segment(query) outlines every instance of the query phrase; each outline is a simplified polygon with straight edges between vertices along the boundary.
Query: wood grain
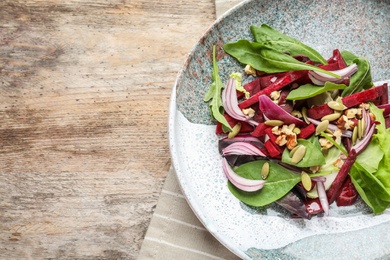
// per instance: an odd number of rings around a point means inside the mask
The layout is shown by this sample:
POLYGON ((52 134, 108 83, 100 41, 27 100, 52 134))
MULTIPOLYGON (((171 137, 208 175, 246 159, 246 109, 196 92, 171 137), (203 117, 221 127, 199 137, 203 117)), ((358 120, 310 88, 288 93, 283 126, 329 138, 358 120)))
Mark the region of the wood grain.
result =
POLYGON ((0 6, 0 259, 134 259, 137 255, 170 164, 170 158, 167 137, 168 103, 174 80, 189 50, 215 18, 214 2, 210 0, 188 1, 161 0, 157 1, 95 0, 44 1, 34 0, 2 0, 0 6))

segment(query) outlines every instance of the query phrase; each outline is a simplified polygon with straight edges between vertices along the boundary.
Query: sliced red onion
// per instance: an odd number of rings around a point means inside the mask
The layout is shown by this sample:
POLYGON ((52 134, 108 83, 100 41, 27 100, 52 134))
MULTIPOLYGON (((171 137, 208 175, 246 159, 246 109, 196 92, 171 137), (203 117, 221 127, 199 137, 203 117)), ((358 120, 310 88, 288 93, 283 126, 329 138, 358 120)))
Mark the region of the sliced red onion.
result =
POLYGON ((322 176, 318 176, 314 177, 311 177, 311 180, 317 182, 325 182, 326 181, 326 177, 322 176))
POLYGON ((232 118, 250 123, 252 125, 257 126, 259 122, 252 120, 242 112, 242 110, 238 107, 238 103, 236 89, 236 84, 235 79, 231 79, 225 84, 225 88, 222 92, 222 101, 225 112, 231 116, 232 118))
POLYGON ((325 187, 324 182, 318 181, 316 183, 317 191, 321 205, 322 209, 323 208, 325 215, 329 216, 329 204, 327 196, 325 189, 325 187))
POLYGON ((235 154, 236 155, 252 155, 266 157, 266 155, 257 147, 249 143, 243 142, 234 142, 222 150, 222 153, 224 156, 229 155, 235 154))
POLYGON ((252 180, 244 178, 235 173, 230 166, 227 161, 226 158, 222 158, 222 164, 224 172, 229 181, 236 187, 241 190, 249 192, 257 191, 261 189, 264 185, 265 181, 263 180, 252 180))
POLYGON ((375 130, 376 125, 374 124, 373 123, 369 130, 365 135, 358 143, 351 147, 353 148, 350 149, 355 149, 357 154, 360 154, 367 146, 368 145, 375 130))
POLYGON ((278 105, 273 102, 268 96, 264 95, 260 95, 259 98, 259 103, 260 109, 263 113, 265 117, 271 120, 280 120, 284 122, 284 124, 295 124, 296 126, 300 126, 305 124, 305 122, 295 117, 288 113, 284 110, 278 105))
POLYGON ((370 128, 373 123, 369 114, 363 107, 362 110, 362 117, 365 123, 364 134, 364 135, 368 135, 367 134, 370 128))
MULTIPOLYGON (((352 131, 348 130, 342 130, 342 136, 344 137, 351 138, 352 136, 352 131)), ((330 124, 328 125, 328 129, 329 129, 334 132, 335 131, 339 129, 337 126, 338 125, 330 124)), ((312 123, 317 126, 317 125, 322 122, 317 120, 316 120, 312 118, 308 118, 308 120, 312 123)))
POLYGON ((226 140, 230 142, 230 143, 237 142, 248 142, 259 143, 263 144, 258 138, 250 135, 238 135, 232 138, 225 137, 222 139, 220 140, 226 140))
POLYGON ((334 77, 321 72, 315 71, 309 71, 309 76, 315 85, 324 85, 328 80, 328 82, 339 83, 350 77, 352 75, 358 70, 357 65, 354 63, 349 66, 343 69, 338 70, 334 71, 329 71, 340 76, 342 78, 336 78, 334 77))

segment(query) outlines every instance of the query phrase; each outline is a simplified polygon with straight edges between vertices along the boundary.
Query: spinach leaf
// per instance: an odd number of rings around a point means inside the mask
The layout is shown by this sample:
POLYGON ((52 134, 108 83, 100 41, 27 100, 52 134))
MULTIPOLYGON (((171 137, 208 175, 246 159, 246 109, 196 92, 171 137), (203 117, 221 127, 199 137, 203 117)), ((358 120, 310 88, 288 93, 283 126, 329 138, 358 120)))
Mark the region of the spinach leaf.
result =
POLYGON ((325 92, 326 92, 339 89, 345 89, 347 86, 343 84, 337 84, 330 82, 325 82, 325 86, 318 86, 311 84, 307 84, 303 85, 296 89, 292 90, 289 94, 286 99, 289 100, 301 100, 313 97, 325 92))
POLYGON ((296 164, 291 163, 290 151, 287 149, 285 149, 282 155, 282 162, 297 166, 298 167, 304 167, 317 166, 325 164, 326 161, 324 156, 321 150, 321 145, 320 145, 317 137, 313 136, 311 138, 307 139, 298 139, 298 145, 304 145, 306 148, 306 152, 302 160, 300 161, 296 164))
POLYGON ((360 57, 357 58, 352 61, 357 64, 358 68, 357 72, 352 75, 350 79, 350 82, 348 87, 344 89, 341 95, 343 97, 359 92, 365 89, 367 89, 373 86, 372 78, 371 74, 370 65, 367 59, 360 57))
POLYGON ((250 28, 256 42, 261 43, 268 47, 280 52, 289 52, 291 56, 298 55, 305 55, 313 61, 322 63, 323 64, 327 64, 327 62, 317 51, 310 47, 297 40, 278 31, 263 23, 260 27, 252 26, 250 28))
POLYGON ((352 64, 353 63, 355 62, 353 61, 359 57, 354 54, 346 50, 342 50, 344 51, 341 51, 341 55, 347 65, 348 66, 352 64))
MULTIPOLYGON (((291 172, 285 168, 275 163, 269 162, 270 169, 269 174, 263 187, 261 190, 254 192, 246 192, 239 189, 234 186, 229 182, 228 187, 232 194, 245 204, 258 207, 267 205, 281 198, 289 192, 296 184, 300 182, 301 178, 300 174, 296 174, 291 172)), ((259 160, 244 164, 236 168, 235 172, 242 177, 250 179, 261 179, 260 173, 263 165, 266 160, 259 160)))
POLYGON ((341 78, 340 76, 333 73, 329 71, 324 70, 318 67, 301 62, 297 60, 291 56, 281 52, 272 49, 262 44, 255 42, 251 42, 243 39, 236 42, 224 44, 223 48, 227 53, 235 58, 240 62, 244 64, 248 64, 257 70, 267 73, 273 73, 293 71, 302 70, 311 70, 318 71, 337 78, 341 78))
POLYGON ((212 76, 213 80, 214 80, 205 96, 204 97, 204 102, 209 102, 212 98, 212 100, 209 105, 211 113, 211 114, 216 120, 222 124, 222 126, 230 131, 233 131, 226 119, 223 115, 224 111, 222 103, 221 94, 224 87, 224 85, 219 75, 218 66, 216 62, 216 48, 214 44, 213 49, 213 72, 212 76))

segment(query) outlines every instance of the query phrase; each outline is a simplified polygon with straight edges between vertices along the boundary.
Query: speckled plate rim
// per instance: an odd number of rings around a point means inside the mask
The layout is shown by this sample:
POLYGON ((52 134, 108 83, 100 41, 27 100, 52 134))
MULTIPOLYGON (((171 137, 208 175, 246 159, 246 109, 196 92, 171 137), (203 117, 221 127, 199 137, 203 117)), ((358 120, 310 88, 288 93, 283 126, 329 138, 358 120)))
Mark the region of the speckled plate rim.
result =
MULTIPOLYGON (((175 140, 175 124, 177 117, 177 113, 178 113, 176 101, 177 89, 178 83, 179 85, 180 78, 187 67, 188 67, 191 56, 196 48, 198 41, 192 48, 184 63, 181 70, 178 73, 171 94, 169 109, 168 130, 170 150, 172 161, 173 166, 176 172, 176 178, 178 179, 178 183, 189 205, 194 213, 200 221, 217 240, 228 249, 239 257, 243 259, 249 259, 248 255, 237 247, 234 243, 231 243, 227 240, 215 230, 209 229, 203 215, 199 214, 201 208, 198 202, 193 200, 190 200, 189 197, 190 196, 180 180, 178 173, 183 171, 180 164, 177 160, 177 154, 175 154, 176 141, 175 140)), ((206 37, 213 27, 232 13, 237 9, 255 0, 245 0, 230 9, 215 21, 205 32, 199 39, 201 40, 206 37)), ((382 82, 390 82, 390 80, 386 80, 382 82)))
MULTIPOLYGON (((182 183, 178 177, 177 173, 181 171, 180 164, 176 159, 175 148, 176 145, 175 140, 175 125, 177 113, 176 99, 177 89, 178 83, 179 85, 180 78, 187 67, 188 67, 191 56, 194 52, 198 43, 205 37, 207 36, 214 26, 224 19, 237 9, 254 0, 244 0, 231 8, 213 22, 209 27, 199 39, 193 46, 186 59, 181 69, 178 73, 173 87, 171 93, 169 106, 168 129, 168 136, 170 148, 171 159, 178 181, 179 186, 188 204, 196 216, 203 225, 207 228, 207 225, 203 217, 198 213, 201 209, 199 205, 196 201, 190 201, 188 191, 183 187, 182 183)), ((234 254, 243 259, 247 259, 249 256, 242 251, 238 249, 235 245, 224 239, 224 237, 219 235, 218 232, 208 229, 209 232, 223 245, 234 254)))

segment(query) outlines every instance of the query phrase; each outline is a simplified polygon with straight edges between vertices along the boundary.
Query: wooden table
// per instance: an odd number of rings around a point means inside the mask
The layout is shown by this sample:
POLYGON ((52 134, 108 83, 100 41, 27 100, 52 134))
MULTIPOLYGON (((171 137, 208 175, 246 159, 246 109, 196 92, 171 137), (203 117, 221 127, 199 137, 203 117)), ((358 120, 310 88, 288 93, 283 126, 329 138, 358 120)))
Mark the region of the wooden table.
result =
POLYGON ((215 18, 215 4, 213 0, 190 1, 158 0, 66 0, 1 0, 0 8, 0 259, 40 259, 44 258, 93 259, 134 259, 137 255, 170 165, 170 157, 167 136, 168 104, 175 77, 191 48, 215 18))

